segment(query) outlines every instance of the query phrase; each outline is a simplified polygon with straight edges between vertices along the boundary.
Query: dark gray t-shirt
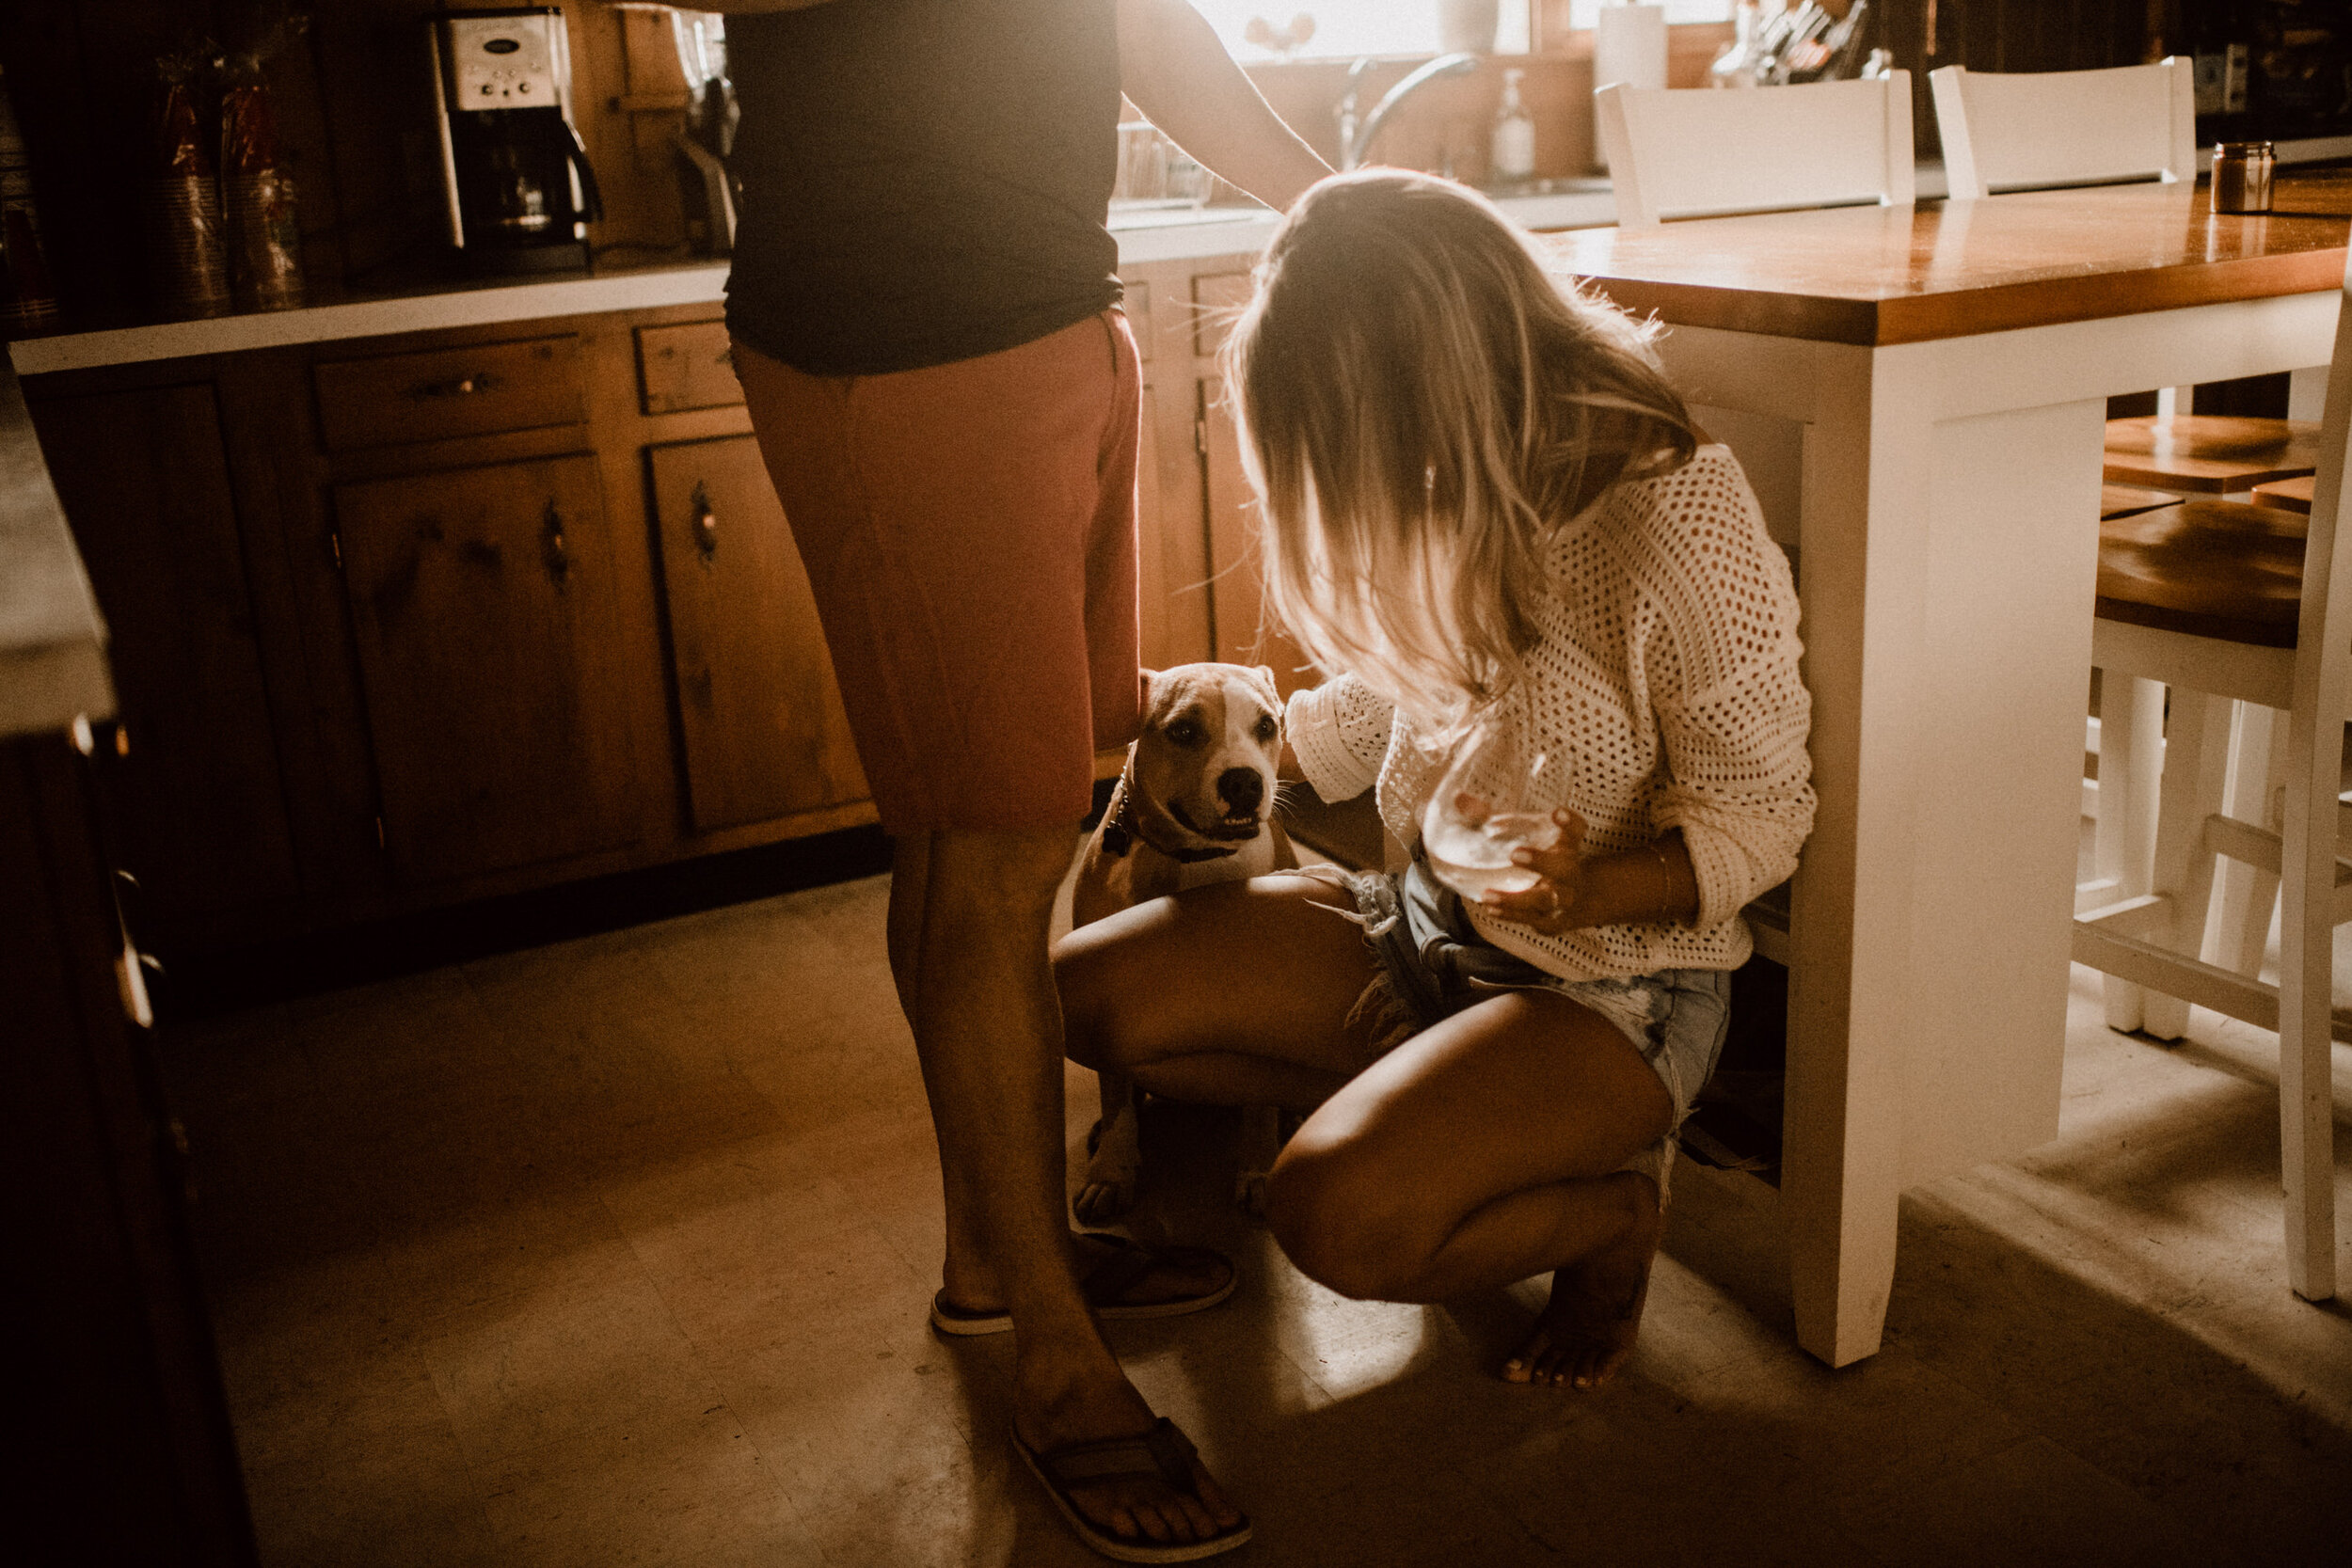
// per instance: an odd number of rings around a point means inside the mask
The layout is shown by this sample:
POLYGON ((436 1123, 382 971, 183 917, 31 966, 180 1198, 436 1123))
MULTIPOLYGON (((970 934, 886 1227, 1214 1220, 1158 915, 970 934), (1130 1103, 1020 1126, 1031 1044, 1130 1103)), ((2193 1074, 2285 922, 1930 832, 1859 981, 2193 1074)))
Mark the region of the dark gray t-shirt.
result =
POLYGON ((730 17, 727 53, 742 112, 733 162, 744 186, 727 307, 730 329, 755 348, 812 374, 875 374, 966 359, 1035 341, 1102 310, 1120 299, 1116 243, 1104 226, 1116 173, 1120 95, 1115 0, 831 0, 801 10, 730 17))

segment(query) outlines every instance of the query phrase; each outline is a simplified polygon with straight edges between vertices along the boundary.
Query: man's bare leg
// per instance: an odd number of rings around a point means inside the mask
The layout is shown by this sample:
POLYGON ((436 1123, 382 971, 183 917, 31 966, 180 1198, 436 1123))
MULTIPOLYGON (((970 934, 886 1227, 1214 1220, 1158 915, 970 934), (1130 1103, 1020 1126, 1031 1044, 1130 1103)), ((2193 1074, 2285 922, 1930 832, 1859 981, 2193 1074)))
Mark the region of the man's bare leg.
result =
MULTIPOLYGON (((1015 1322, 1015 1428, 1022 1440, 1040 1451, 1072 1442, 1140 1433, 1153 1422, 1149 1407, 1118 1367, 1078 1291, 1062 1210, 1065 1188, 1061 1015, 1046 949, 1053 900, 1074 845, 1071 829, 994 832, 943 830, 898 856, 910 886, 894 885, 889 927, 894 974, 910 1010, 941 1154, 947 1227, 944 1285, 950 1301, 968 1306, 1003 1305, 1015 1322)), ((1204 1471, 1197 1473, 1198 1501, 1153 1480, 1124 1480, 1074 1490, 1073 1500, 1099 1525, 1157 1540, 1191 1540, 1213 1534, 1240 1516, 1204 1471)))

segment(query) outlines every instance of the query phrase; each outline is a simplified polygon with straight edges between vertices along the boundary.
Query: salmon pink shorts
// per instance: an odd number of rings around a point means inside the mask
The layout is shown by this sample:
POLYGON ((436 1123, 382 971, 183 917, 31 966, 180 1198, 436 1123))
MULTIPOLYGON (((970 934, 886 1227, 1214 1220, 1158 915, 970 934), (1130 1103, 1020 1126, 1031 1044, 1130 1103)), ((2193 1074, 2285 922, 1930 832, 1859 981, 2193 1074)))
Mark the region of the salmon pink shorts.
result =
POLYGON ((1012 350, 915 371, 851 377, 807 375, 735 341, 733 357, 761 451, 807 571, 858 752, 884 827, 896 835, 941 828, 1004 830, 1076 824, 1090 807, 1095 752, 1126 745, 1139 727, 1136 486, 1140 365, 1124 316, 1113 309, 1012 350))

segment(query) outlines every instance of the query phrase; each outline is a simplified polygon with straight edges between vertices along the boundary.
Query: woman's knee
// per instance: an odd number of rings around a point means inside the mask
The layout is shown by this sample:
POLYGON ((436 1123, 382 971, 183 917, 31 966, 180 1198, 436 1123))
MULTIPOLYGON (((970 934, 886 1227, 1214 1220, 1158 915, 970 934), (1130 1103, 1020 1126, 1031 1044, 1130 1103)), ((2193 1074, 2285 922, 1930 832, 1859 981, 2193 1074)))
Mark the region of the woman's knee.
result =
POLYGON ((1316 1146, 1295 1137, 1269 1173, 1265 1193, 1265 1220, 1272 1234, 1295 1267, 1328 1289, 1356 1299, 1409 1300, 1427 1250, 1415 1242, 1419 1229, 1399 1198, 1407 1188, 1405 1179, 1346 1144, 1316 1146))
POLYGON ((1066 935, 1052 950, 1052 966, 1062 1010, 1065 1052, 1073 1062, 1098 1070, 1130 1071, 1152 1059, 1161 1048, 1159 1022, 1145 977, 1150 957, 1131 935, 1124 938, 1089 927, 1066 935))
POLYGON ((1052 966, 1062 1012, 1065 1053, 1073 1063, 1099 1070, 1115 1064, 1115 1009, 1111 1004, 1115 993, 1104 984, 1103 955, 1066 937, 1052 951, 1052 966))

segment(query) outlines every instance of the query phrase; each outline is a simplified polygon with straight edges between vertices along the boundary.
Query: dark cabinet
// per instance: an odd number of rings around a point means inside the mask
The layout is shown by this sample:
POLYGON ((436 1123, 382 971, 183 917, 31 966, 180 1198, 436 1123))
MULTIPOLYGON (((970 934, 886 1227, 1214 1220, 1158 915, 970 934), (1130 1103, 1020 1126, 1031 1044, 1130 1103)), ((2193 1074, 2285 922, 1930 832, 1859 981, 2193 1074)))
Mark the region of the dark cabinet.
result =
MULTIPOLYGON (((145 928, 165 957, 190 956, 874 821, 802 560, 750 431, 723 324, 705 307, 670 307, 54 373, 26 388, 36 424, 107 618, 131 751, 104 774, 122 862, 143 883, 145 928)), ((1290 685, 1295 653, 1259 640, 1261 609, 1245 485, 1213 358, 1224 316, 1248 285, 1233 265, 1168 261, 1131 276, 1129 308, 1144 363, 1138 528, 1142 658, 1155 667, 1210 657, 1270 661, 1290 685)))
POLYGON ((671 641, 671 672, 682 741, 689 812, 695 831, 706 832, 863 799, 866 795, 803 562, 754 439, 740 436, 652 448, 648 455, 671 641))
POLYGON ((121 863, 141 884, 140 913, 160 930, 186 930, 295 902, 300 890, 245 556, 214 387, 204 382, 43 399, 35 409, 41 446, 109 627, 127 751, 104 774, 107 810, 121 863))
POLYGON ((367 726, 376 768, 385 850, 400 881, 422 883, 587 853, 628 843, 637 834, 639 773, 621 667, 620 590, 595 457, 584 453, 338 485, 332 498, 367 726))
MULTIPOLYGON (((14 1442, 0 1485, 13 1562, 252 1568, 254 1545, 227 1407, 186 1226, 185 1189, 150 1035, 125 1014, 137 998, 91 799, 90 768, 59 735, 0 741, 0 993, 6 1049, 0 1051, 0 1240, 10 1272, 0 1300, 0 1370, 14 1442)), ((130 761, 101 752, 102 772, 119 771, 130 761)))

